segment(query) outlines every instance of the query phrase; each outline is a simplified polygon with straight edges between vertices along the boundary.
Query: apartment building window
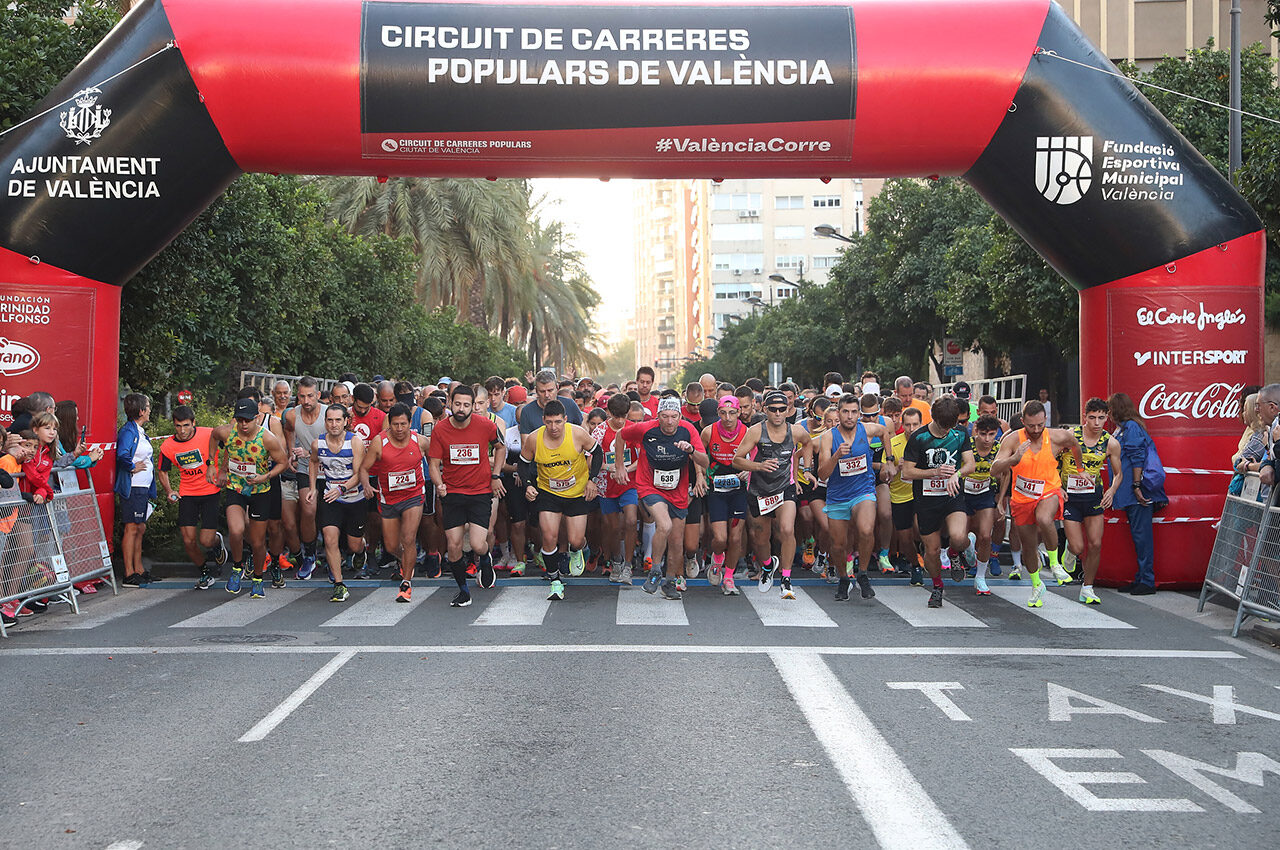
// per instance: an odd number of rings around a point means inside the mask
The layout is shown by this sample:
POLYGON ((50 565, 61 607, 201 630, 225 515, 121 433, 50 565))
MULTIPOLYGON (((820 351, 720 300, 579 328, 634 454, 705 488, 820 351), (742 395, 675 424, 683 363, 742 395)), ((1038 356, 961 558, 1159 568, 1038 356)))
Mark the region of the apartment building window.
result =
POLYGON ((727 271, 740 270, 751 272, 757 269, 764 269, 764 255, 755 253, 723 253, 712 255, 713 271, 727 271))
POLYGON ((787 196, 775 196, 775 210, 796 209, 804 209, 804 196, 800 195, 789 195, 787 196))
POLYGON ((740 193, 738 194, 717 194, 712 196, 712 210, 760 210, 762 201, 762 195, 757 193, 740 193))
POLYGON ((804 239, 806 236, 806 227, 803 225, 788 225, 784 226, 774 226, 774 240, 781 240, 804 239))
POLYGON ((775 257, 775 267, 780 270, 785 269, 798 269, 802 268, 805 260, 805 255, 779 255, 775 257))
POLYGON ((841 196, 837 195, 819 195, 813 197, 812 207, 816 208, 839 208, 841 205, 841 196))
POLYGON ((829 269, 835 266, 840 259, 838 255, 818 255, 813 257, 812 268, 817 269, 829 269))
POLYGON ((758 241, 763 239, 763 225, 758 223, 713 223, 711 227, 711 241, 758 241))

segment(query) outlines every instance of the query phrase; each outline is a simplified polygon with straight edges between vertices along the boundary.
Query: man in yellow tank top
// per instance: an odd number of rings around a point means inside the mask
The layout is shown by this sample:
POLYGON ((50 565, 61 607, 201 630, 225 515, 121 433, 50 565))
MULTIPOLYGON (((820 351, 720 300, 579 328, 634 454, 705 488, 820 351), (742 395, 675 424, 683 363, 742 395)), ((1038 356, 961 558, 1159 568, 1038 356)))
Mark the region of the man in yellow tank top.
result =
POLYGON ((542 544, 542 555, 551 584, 548 599, 562 601, 564 597, 563 572, 576 577, 584 573, 585 561, 583 553, 588 518, 598 494, 594 478, 603 464, 604 450, 584 427, 567 423, 564 405, 553 399, 542 410, 543 426, 524 437, 518 467, 521 480, 527 482, 526 497, 531 502, 536 501, 542 544), (559 552, 558 541, 562 518, 566 526, 569 552, 559 552))
POLYGON ((1105 431, 1108 409, 1107 402, 1095 397, 1086 403, 1083 425, 1074 430, 1081 445, 1084 463, 1079 467, 1071 455, 1062 455, 1060 470, 1066 494, 1064 525, 1068 549, 1063 561, 1080 559, 1082 563, 1080 603, 1088 605, 1102 603, 1092 587, 1100 561, 1100 549, 1105 526, 1104 511, 1111 507, 1113 498, 1122 481, 1120 443, 1105 431), (1104 466, 1110 466, 1111 485, 1103 491, 1102 470, 1104 466))
POLYGON ((992 478, 1011 470, 1010 512, 1024 552, 1033 553, 1029 570, 1033 588, 1028 607, 1043 607, 1044 588, 1039 572, 1039 560, 1034 556, 1039 540, 1044 542, 1055 577, 1060 585, 1070 582, 1070 576, 1063 571, 1058 562, 1058 537, 1055 522, 1062 519, 1065 501, 1058 472, 1057 455, 1070 450, 1078 466, 1083 464, 1079 443, 1072 432, 1060 429, 1047 429, 1044 405, 1034 400, 1023 405, 1022 427, 1003 440, 996 460, 991 467, 992 478))

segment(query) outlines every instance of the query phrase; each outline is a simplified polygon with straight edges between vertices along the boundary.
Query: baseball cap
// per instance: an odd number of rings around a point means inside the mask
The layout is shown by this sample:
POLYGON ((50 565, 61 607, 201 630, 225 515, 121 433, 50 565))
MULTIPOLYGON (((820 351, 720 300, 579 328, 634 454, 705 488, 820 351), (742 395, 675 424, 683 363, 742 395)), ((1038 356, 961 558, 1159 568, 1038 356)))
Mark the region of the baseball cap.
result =
POLYGON ((235 419, 252 420, 258 416, 258 404, 252 398, 245 398, 237 401, 234 408, 233 416, 235 419))
POLYGON ((509 388, 506 392, 506 400, 513 404, 521 404, 527 402, 527 390, 522 386, 516 386, 509 388))
POLYGON ((779 404, 784 405, 788 404, 787 396, 782 391, 774 390, 765 394, 763 401, 765 407, 779 404))
POLYGON ((959 381, 953 385, 952 392, 958 399, 965 400, 969 400, 971 396, 971 389, 969 384, 964 381, 959 381))
POLYGON ((881 393, 880 385, 876 382, 872 381, 867 381, 862 386, 862 390, 863 394, 867 394, 880 395, 881 393))
POLYGON ((837 398, 843 395, 842 387, 838 384, 832 383, 827 386, 824 392, 824 395, 829 398, 837 398))
POLYGON ((740 409, 740 403, 736 396, 726 396, 719 401, 717 409, 727 407, 732 407, 736 409, 740 409))
POLYGON ((437 382, 436 386, 444 385, 448 385, 452 383, 452 379, 447 376, 442 376, 437 382))

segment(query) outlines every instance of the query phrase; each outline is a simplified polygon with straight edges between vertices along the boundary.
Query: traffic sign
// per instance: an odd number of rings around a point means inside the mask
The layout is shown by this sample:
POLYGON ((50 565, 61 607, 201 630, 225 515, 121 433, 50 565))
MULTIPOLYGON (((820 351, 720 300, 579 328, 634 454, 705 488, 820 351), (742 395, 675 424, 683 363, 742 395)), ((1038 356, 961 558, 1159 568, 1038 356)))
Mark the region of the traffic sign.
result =
POLYGON ((945 365, 943 369, 945 377, 955 377, 961 375, 963 371, 963 367, 959 365, 945 365))

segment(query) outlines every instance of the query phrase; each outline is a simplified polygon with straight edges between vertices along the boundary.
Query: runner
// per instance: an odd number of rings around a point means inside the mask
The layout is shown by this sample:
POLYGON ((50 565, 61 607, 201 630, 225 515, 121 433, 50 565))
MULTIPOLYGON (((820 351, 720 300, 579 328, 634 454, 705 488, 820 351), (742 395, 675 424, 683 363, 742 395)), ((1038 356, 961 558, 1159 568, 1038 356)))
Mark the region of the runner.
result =
MULTIPOLYGON (((286 446, 290 447, 293 470, 296 474, 293 491, 300 496, 296 500, 299 514, 296 531, 301 541, 301 550, 296 576, 301 580, 309 579, 316 565, 317 512, 317 499, 305 497, 305 491, 310 485, 309 464, 315 443, 327 431, 327 423, 318 401, 318 382, 312 377, 302 377, 297 383, 297 405, 289 409, 282 418, 286 446)), ((284 504, 286 515, 289 508, 288 488, 284 488, 284 504)))
POLYGON ((330 404, 324 412, 325 435, 312 441, 307 469, 308 484, 303 493, 304 510, 310 509, 322 531, 327 565, 334 590, 330 601, 339 603, 347 600, 350 594, 343 580, 340 536, 345 535, 357 571, 364 567, 365 549, 363 534, 366 515, 363 503, 367 495, 372 492, 367 483, 367 474, 361 472, 366 444, 347 427, 351 416, 342 404, 330 404), (322 488, 324 497, 317 497, 322 488))
POLYGON ((754 520, 751 531, 753 549, 760 571, 758 580, 760 592, 767 592, 773 586, 775 573, 781 566, 781 594, 783 599, 795 599, 789 578, 796 548, 795 521, 797 505, 795 470, 798 454, 811 440, 804 427, 787 422, 788 405, 786 394, 775 389, 764 396, 765 420, 751 427, 736 451, 733 460, 734 468, 752 473, 748 482, 748 513, 754 520), (774 529, 779 533, 780 556, 771 556, 771 540, 774 529))
POLYGON ((973 472, 975 465, 971 440, 964 432, 954 429, 960 404, 953 396, 944 396, 933 403, 930 411, 932 419, 927 425, 915 431, 907 441, 904 450, 902 479, 913 482, 913 499, 918 531, 924 543, 925 568, 933 584, 927 607, 940 608, 944 599, 941 573, 941 536, 944 526, 953 549, 952 579, 957 581, 963 580, 965 571, 954 543, 965 538, 967 522, 964 500, 960 494, 961 478, 973 472))
MULTIPOLYGON (((1067 540, 1067 552, 1063 560, 1074 562, 1083 555, 1082 588, 1077 601, 1087 605, 1101 604, 1101 600, 1094 591, 1093 583, 1099 566, 1102 539, 1105 527, 1104 510, 1109 509, 1122 480, 1120 443, 1104 429, 1109 410, 1105 400, 1095 397, 1086 403, 1083 425, 1074 427, 1074 435, 1081 448, 1083 468, 1077 466, 1073 454, 1068 453, 1061 455, 1059 472, 1066 489, 1066 504, 1064 512, 1064 528, 1067 540), (1102 483, 1102 468, 1109 465, 1111 484, 1104 492, 1102 483)), ((1064 569, 1069 571, 1071 565, 1064 562, 1064 569)))
POLYGON ((424 502, 423 460, 430 440, 410 430, 411 410, 397 401, 386 415, 387 432, 375 436, 365 452, 360 468, 364 482, 371 469, 377 470, 381 483, 378 496, 384 550, 391 554, 398 553, 401 581, 396 599, 398 603, 410 603, 416 558, 416 543, 424 502))
POLYGON ((1033 585, 1032 594, 1027 603, 1029 607, 1042 607, 1044 590, 1036 548, 1039 541, 1044 543, 1054 575, 1060 585, 1069 583, 1071 578, 1058 564, 1058 537, 1055 523, 1063 518, 1065 505, 1059 473, 1057 455, 1064 451, 1071 451, 1077 469, 1084 468, 1079 442, 1071 431, 1045 428, 1046 417, 1043 405, 1034 399, 1024 405, 1021 418, 1022 427, 1003 440, 991 473, 996 475, 1012 470, 1010 504, 1013 521, 1024 551, 1030 555, 1028 569, 1033 585))
POLYGON ((652 367, 646 365, 638 368, 636 374, 636 391, 638 395, 638 400, 649 412, 653 416, 657 416, 660 398, 658 394, 652 393, 652 389, 655 379, 655 373, 652 367))
MULTIPOLYGON (((270 400, 272 405, 271 418, 262 422, 281 439, 290 455, 290 465, 272 485, 273 515, 276 509, 275 502, 279 501, 279 513, 268 526, 269 542, 278 550, 270 567, 274 587, 284 587, 283 571, 302 566, 302 557, 299 521, 298 477, 294 467, 295 458, 291 450, 293 442, 285 427, 285 417, 291 408, 292 390, 288 381, 281 379, 273 383, 270 400)), ((324 430, 321 423, 316 432, 324 430)))
POLYGON ((340 382, 331 387, 329 394, 329 399, 331 404, 340 404, 350 412, 353 400, 352 391, 352 386, 349 386, 345 383, 340 382))
POLYGON ((542 541, 541 552, 550 586, 547 599, 563 602, 565 590, 562 578, 566 572, 571 576, 581 576, 585 569, 584 547, 588 515, 597 496, 597 486, 593 479, 603 465, 604 449, 582 426, 566 424, 565 406, 559 400, 552 400, 542 409, 543 426, 524 437, 520 457, 521 479, 526 482, 525 491, 528 501, 536 501, 542 541), (567 527, 567 553, 558 543, 562 519, 567 527))
POLYGON ((601 446, 606 447, 603 475, 597 477, 597 491, 601 493, 599 502, 603 523, 610 583, 632 585, 632 563, 637 543, 638 497, 633 476, 638 462, 638 451, 628 445, 623 463, 626 476, 621 482, 614 477, 616 462, 614 454, 617 435, 627 423, 631 405, 629 398, 621 393, 610 397, 607 404, 608 419, 593 431, 592 435, 601 446), (620 552, 617 548, 620 541, 622 545, 620 552), (602 476, 604 487, 599 485, 602 476))
POLYGON ((968 532, 969 545, 964 554, 966 563, 974 572, 974 588, 977 595, 991 595, 985 580, 992 553, 992 535, 995 522, 1004 518, 1003 509, 1007 495, 1008 475, 993 476, 991 469, 1000 449, 999 422, 995 417, 981 416, 974 424, 972 441, 976 469, 962 480, 966 510, 969 517, 968 532))
MULTIPOLYGON (((888 575, 896 572, 889 557, 892 528, 892 503, 889 491, 889 482, 897 473, 896 464, 891 464, 891 475, 885 476, 876 473, 875 482, 876 504, 876 526, 875 539, 877 546, 876 560, 881 573, 888 575)), ((879 465, 884 462, 885 446, 897 432, 897 422, 883 413, 881 399, 877 393, 866 392, 861 397, 859 419, 863 424, 875 424, 881 427, 878 435, 874 428, 868 431, 869 443, 873 453, 873 463, 879 465)), ((871 563, 863 561, 864 569, 871 571, 871 563)))
POLYGON ((429 451, 430 476, 440 500, 440 511, 446 542, 446 563, 460 590, 451 601, 452 607, 465 607, 471 604, 466 561, 463 546, 465 533, 477 560, 478 582, 481 588, 492 588, 496 582, 496 574, 489 550, 489 536, 494 500, 506 494, 501 474, 507 453, 506 440, 493 420, 483 415, 473 415, 475 396, 471 386, 459 384, 453 391, 450 400, 451 415, 435 425, 429 451))
MULTIPOLYGON (((923 587, 923 560, 917 546, 920 541, 916 525, 912 482, 903 479, 902 474, 904 464, 900 465, 890 485, 891 511, 897 548, 904 567, 909 571, 911 586, 923 587)), ((914 432, 923 426, 919 411, 913 407, 899 413, 902 432, 894 436, 891 441, 892 452, 896 458, 903 458, 907 441, 914 432)))
POLYGON ((652 557, 645 560, 648 574, 643 590, 652 594, 660 589, 664 598, 674 600, 683 598, 676 587, 676 578, 683 565, 684 522, 687 516, 689 495, 689 458, 698 468, 707 469, 708 459, 699 436, 680 416, 679 398, 667 398, 659 401, 657 418, 642 422, 630 422, 615 437, 615 478, 620 481, 625 475, 624 459, 627 444, 640 448, 635 480, 640 502, 647 507, 653 520, 652 557), (665 554, 665 581, 662 567, 665 554))
POLYGON ((258 403, 252 398, 244 398, 237 401, 233 411, 233 423, 219 426, 210 434, 210 446, 221 445, 218 470, 209 469, 215 483, 226 490, 225 501, 229 548, 233 567, 225 589, 232 594, 240 593, 243 578, 251 569, 244 564, 243 543, 247 528, 252 560, 251 598, 264 598, 263 577, 268 558, 266 543, 267 526, 271 508, 271 481, 284 472, 288 465, 288 456, 282 440, 261 424, 258 403))
POLYGON ((226 564, 228 553, 222 536, 218 529, 219 487, 208 479, 212 455, 210 449, 211 428, 196 426, 194 411, 184 404, 174 409, 172 417, 175 432, 159 448, 161 459, 159 482, 169 502, 178 502, 178 524, 184 548, 192 563, 201 569, 201 576, 195 585, 195 589, 208 589, 218 581, 221 564, 226 564), (168 472, 175 467, 179 470, 179 486, 176 494, 172 489, 168 472))
MULTIPOLYGON (((352 391, 352 399, 350 429, 369 447, 378 435, 386 429, 386 413, 373 405, 377 394, 374 387, 365 383, 358 383, 352 391)), ((377 495, 379 484, 377 476, 370 476, 369 481, 374 495, 366 499, 365 506, 367 515, 365 526, 366 551, 368 555, 364 568, 356 573, 355 579, 375 579, 385 556, 376 560, 379 546, 382 542, 382 525, 377 495)))
POLYGON ((867 416, 878 417, 879 397, 868 393, 860 399, 849 393, 841 397, 837 406, 839 425, 823 434, 819 441, 817 477, 827 479, 827 499, 824 509, 829 523, 831 543, 830 555, 840 573, 839 586, 835 597, 837 601, 848 601, 851 580, 856 578, 862 598, 867 599, 875 596, 867 575, 875 545, 877 520, 876 493, 878 480, 888 481, 896 472, 891 442, 893 435, 888 426, 878 421, 867 421, 867 416), (853 524, 860 558, 855 562, 850 554, 849 532, 853 524), (872 439, 880 442, 882 449, 881 461, 876 463, 872 439), (865 565, 865 569, 859 570, 857 564, 865 565))
MULTIPOLYGON (((813 411, 819 413, 820 417, 816 422, 811 419, 806 426, 812 438, 802 454, 801 467, 805 472, 801 482, 800 501, 800 512, 808 512, 816 532, 815 539, 808 544, 816 549, 811 569, 824 577, 829 584, 838 582, 837 570, 830 560, 831 545, 829 520, 824 510, 827 499, 827 481, 816 476, 818 462, 816 455, 820 438, 824 434, 837 426, 839 421, 838 407, 827 397, 823 396, 815 399, 811 406, 813 411)), ((809 560, 806 552, 805 562, 809 560)))
POLYGON ((710 552, 711 560, 708 570, 708 580, 713 586, 719 584, 724 595, 739 595, 733 574, 739 559, 745 551, 745 534, 747 510, 747 497, 746 493, 748 473, 733 468, 734 455, 746 436, 748 427, 739 420, 739 400, 730 394, 719 401, 717 421, 703 429, 701 437, 709 458, 707 477, 708 490, 705 497, 711 532, 710 552))
POLYGON ((924 424, 929 424, 931 419, 931 409, 929 404, 915 397, 915 384, 909 376, 899 376, 894 383, 894 393, 903 407, 904 411, 909 408, 914 408, 920 411, 924 424))

